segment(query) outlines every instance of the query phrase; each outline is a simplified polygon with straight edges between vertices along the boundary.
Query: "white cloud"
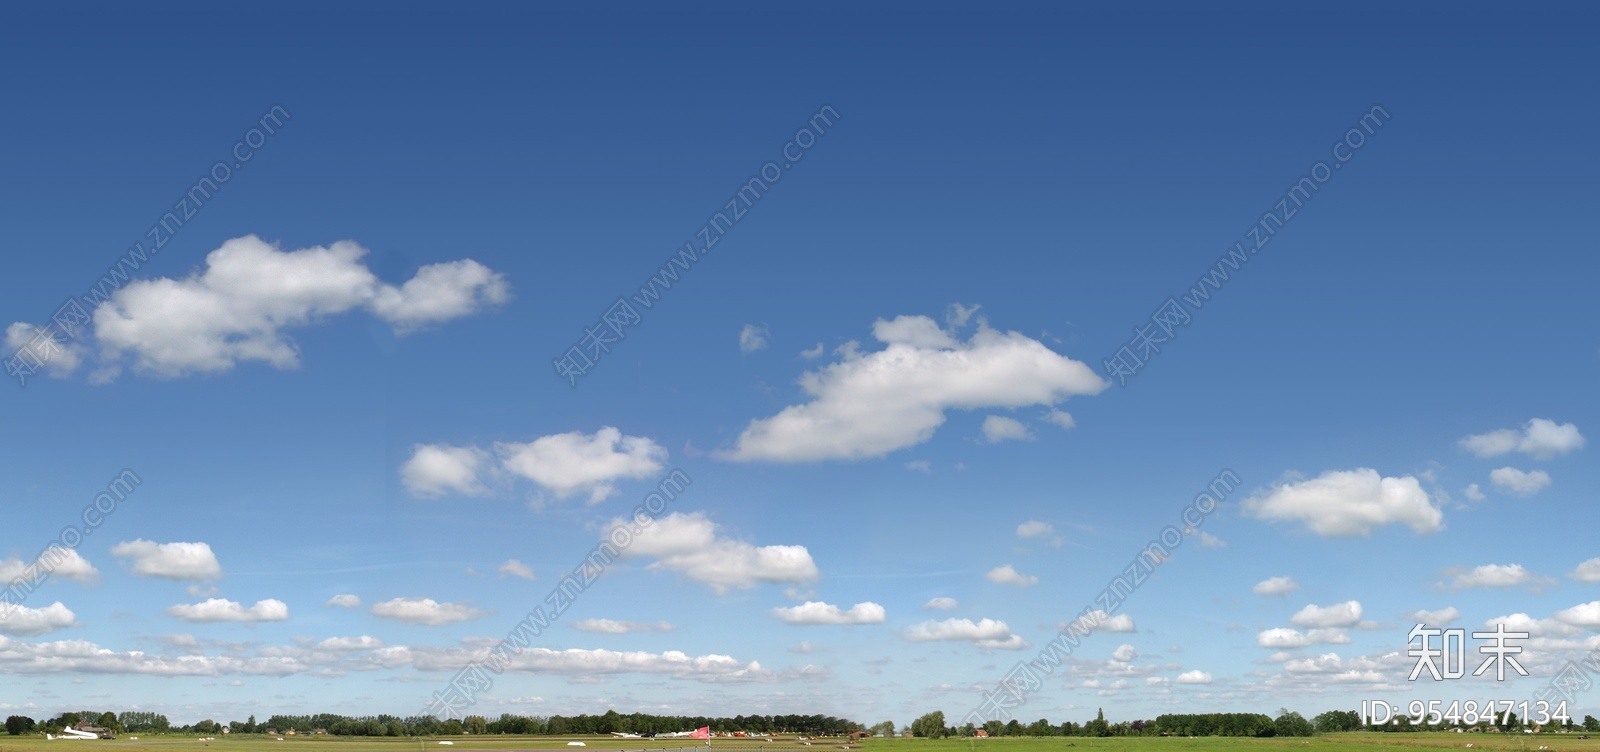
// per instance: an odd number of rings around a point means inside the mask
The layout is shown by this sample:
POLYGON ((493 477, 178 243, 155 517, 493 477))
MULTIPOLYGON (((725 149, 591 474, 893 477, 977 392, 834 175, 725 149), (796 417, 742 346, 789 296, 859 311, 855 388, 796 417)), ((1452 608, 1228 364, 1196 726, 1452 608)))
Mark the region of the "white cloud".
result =
POLYGON ((931 474, 931 462, 925 459, 909 461, 905 463, 905 469, 926 474, 931 474))
POLYGON ((819 342, 815 347, 799 352, 801 357, 808 360, 812 360, 821 357, 825 350, 823 343, 819 342))
POLYGON ((952 610, 958 607, 958 603, 955 598, 941 596, 933 598, 928 601, 923 605, 923 609, 928 610, 952 610))
POLYGON ((118 543, 109 550, 113 556, 132 560, 132 572, 139 576, 181 580, 206 581, 214 580, 223 574, 220 565, 209 545, 203 542, 179 542, 160 544, 141 539, 135 541, 118 543))
POLYGON ((1046 416, 1047 421, 1063 429, 1073 429, 1076 425, 1075 420, 1071 414, 1057 409, 1052 409, 1046 416))
POLYGON ((777 618, 791 625, 841 625, 880 624, 886 621, 886 612, 883 606, 872 602, 857 603, 848 610, 843 610, 839 606, 818 601, 808 601, 797 606, 773 608, 770 612, 777 618))
POLYGON ((474 619, 487 614, 462 602, 437 602, 429 598, 411 598, 401 597, 372 605, 370 611, 373 615, 415 625, 438 626, 474 619))
POLYGON ((1592 601, 1587 603, 1577 605, 1557 612, 1553 615, 1555 619, 1569 625, 1590 629, 1600 628, 1600 601, 1592 601))
POLYGON ((952 618, 941 621, 927 621, 914 625, 905 632, 905 639, 914 642, 947 641, 961 641, 968 642, 980 648, 1014 650, 1028 647, 1028 643, 1019 636, 1012 633, 1005 622, 986 618, 976 622, 969 619, 952 618))
POLYGON ((1548 486, 1551 482, 1551 478, 1548 473, 1542 470, 1536 470, 1529 472, 1508 466, 1493 470, 1490 474, 1490 480, 1497 487, 1505 491, 1521 496, 1530 496, 1548 486))
POLYGON ((1083 614, 1080 618, 1069 623, 1062 624, 1060 628, 1069 630, 1076 634, 1086 634, 1097 631, 1113 633, 1131 633, 1137 631, 1132 617, 1127 614, 1120 614, 1113 616, 1103 610, 1095 610, 1083 614))
POLYGON ((333 637, 327 638, 317 643, 317 648, 321 650, 345 651, 368 650, 374 650, 384 647, 383 640, 365 635, 357 637, 333 637))
POLYGON ((616 428, 604 427, 592 435, 575 432, 545 436, 525 444, 496 442, 495 448, 506 471, 529 479, 550 490, 561 499, 580 491, 589 493, 589 504, 597 503, 612 494, 617 479, 648 477, 660 471, 667 456, 666 450, 648 438, 625 436, 616 428))
POLYGON ((20 605, 6 604, 0 607, 0 635, 8 635, 18 637, 36 636, 74 625, 76 620, 73 612, 58 601, 48 606, 36 609, 20 605))
POLYGON ((767 326, 758 326, 746 323, 739 333, 739 348, 742 353, 747 354, 755 352, 768 347, 770 332, 767 326))
POLYGON ((1330 471, 1314 479, 1283 484, 1262 495, 1254 495, 1243 502, 1245 512, 1260 519, 1280 521, 1300 521, 1318 535, 1333 537, 1366 536, 1376 528, 1390 524, 1405 524, 1418 534, 1435 533, 1443 528, 1441 512, 1414 477, 1382 477, 1373 469, 1362 468, 1351 471, 1330 471))
POLYGON ((1585 561, 1578 565, 1570 575, 1574 579, 1583 582, 1589 583, 1600 582, 1600 557, 1596 557, 1585 561))
POLYGON ((1209 684, 1213 682, 1213 678, 1212 674, 1196 669, 1179 674, 1174 681, 1179 684, 1209 684))
POLYGON ((35 573, 45 572, 55 577, 77 581, 86 584, 95 584, 101 574, 75 549, 53 544, 32 562, 25 562, 14 555, 0 561, 0 586, 4 586, 20 578, 32 579, 29 573, 30 565, 35 573))
POLYGON ((751 421, 724 458, 740 460, 801 461, 876 457, 929 440, 951 409, 1015 408, 1033 405, 1048 406, 1072 396, 1097 394, 1109 385, 1088 366, 1055 353, 1041 343, 1015 332, 1001 333, 982 324, 967 342, 960 342, 925 316, 904 316, 876 322, 873 333, 886 349, 864 354, 852 348, 843 348, 841 361, 801 376, 800 385, 813 401, 788 407, 773 417, 751 421))
POLYGON ((1440 610, 1431 611, 1425 610, 1417 610, 1410 615, 1418 623, 1433 627, 1444 626, 1454 622, 1460 617, 1460 613, 1455 607, 1447 607, 1440 610))
POLYGON ((1464 495, 1471 501, 1483 501, 1486 497, 1477 483, 1471 483, 1463 491, 1464 495))
POLYGON ((1061 536, 1057 535, 1052 523, 1030 520, 1018 525, 1016 533, 1020 538, 1045 538, 1052 547, 1059 548, 1064 544, 1061 536))
POLYGON ((1281 577, 1273 577, 1258 583, 1252 588, 1252 592, 1261 596, 1271 597, 1288 595, 1299 588, 1299 584, 1291 577, 1283 576, 1281 577))
POLYGON ((482 495, 489 492, 480 479, 493 460, 488 453, 476 447, 457 447, 446 444, 419 445, 413 446, 413 454, 401 469, 402 482, 413 496, 432 497, 451 492, 467 495, 482 495))
MULTIPOLYGON (((793 545, 756 546, 750 543, 720 536, 717 525, 701 513, 675 512, 656 521, 634 537, 632 545, 621 552, 621 558, 653 557, 650 569, 675 571, 690 579, 708 584, 720 595, 732 588, 749 588, 760 582, 783 584, 803 584, 815 581, 820 573, 805 546, 793 545)), ((611 530, 632 524, 619 518, 606 528, 608 538, 611 530)))
POLYGON ((329 599, 324 605, 332 607, 357 608, 361 606, 361 600, 358 596, 351 594, 338 594, 329 599))
POLYGON ((562 500, 577 493, 586 493, 588 503, 595 504, 612 495, 618 480, 649 477, 662 469, 668 451, 648 438, 624 435, 615 427, 603 427, 592 435, 578 431, 544 436, 527 443, 499 442, 493 444, 498 466, 488 452, 474 446, 457 447, 446 444, 418 445, 400 473, 409 491, 416 496, 435 496, 451 491, 468 495, 487 494, 486 478, 501 475, 526 478, 562 500))
POLYGON ((1009 440, 1030 440, 1034 438, 1030 430, 1018 420, 1008 417, 996 415, 985 416, 981 429, 986 443, 994 444, 1009 440))
POLYGON ((284 621, 288 619, 288 609, 286 604, 276 599, 267 599, 259 601, 247 609, 237 602, 219 598, 213 598, 196 604, 180 604, 169 607, 167 613, 177 618, 192 622, 239 622, 284 621))
POLYGON ((82 362, 86 355, 84 346, 79 342, 65 339, 54 327, 42 327, 24 322, 15 322, 5 329, 5 353, 9 355, 13 353, 24 363, 34 368, 35 364, 44 366, 50 376, 60 378, 71 374, 82 362))
POLYGON ((1200 536, 1200 542, 1203 548, 1223 548, 1227 547, 1227 543, 1218 537, 1208 532, 1201 531, 1200 536))
POLYGON ((1112 652, 1112 660, 1121 663, 1130 663, 1138 654, 1137 649, 1131 644, 1124 643, 1112 652))
POLYGON ((107 363, 129 354, 138 369, 166 377, 225 371, 242 361, 262 361, 280 369, 298 366, 299 352, 285 332, 362 306, 394 326, 398 333, 464 316, 509 297, 506 279, 470 259, 426 266, 400 288, 380 282, 361 260, 367 251, 352 241, 285 252, 252 235, 227 241, 206 257, 205 268, 183 279, 161 278, 128 282, 94 311, 94 331, 107 363))
MULTIPOLYGON (((553 674, 587 677, 634 673, 672 676, 676 678, 713 682, 773 680, 773 674, 756 662, 740 662, 729 656, 714 654, 692 656, 679 651, 651 652, 573 649, 524 648, 510 651, 505 655, 506 670, 522 673, 553 674)), ((473 662, 487 660, 491 647, 471 650, 412 650, 412 663, 419 671, 454 670, 473 662)))
POLYGON ((1303 633, 1296 629, 1284 628, 1273 628, 1258 633, 1257 643, 1260 647, 1279 650, 1300 648, 1313 644, 1347 644, 1352 641, 1342 628, 1317 628, 1308 630, 1303 633))
POLYGON ((1519 564, 1504 565, 1488 564, 1475 567, 1455 574, 1449 586, 1455 589, 1480 588, 1490 587, 1497 588, 1504 588, 1527 584, 1536 584, 1542 580, 1519 564))
POLYGON ((665 621, 652 622, 621 621, 602 618, 592 618, 570 623, 570 626, 581 631, 602 634, 619 635, 642 632, 670 632, 676 629, 674 625, 665 621))
POLYGON ((532 568, 515 559, 509 559, 499 565, 497 569, 501 577, 512 576, 531 581, 537 580, 532 568))
POLYGON ((946 323, 953 328, 960 328, 965 326, 971 318, 975 314, 981 309, 981 305, 976 304, 968 306, 958 303, 953 303, 946 309, 946 323))
POLYGON ((985 577, 993 583, 1014 585, 1020 587, 1027 587, 1037 584, 1039 580, 1037 576, 1021 575, 1010 563, 990 570, 985 577))
POLYGON ((274 676, 286 676, 306 671, 311 667, 296 658, 284 656, 264 657, 186 655, 174 656, 151 655, 140 651, 116 652, 82 640, 67 640, 51 642, 32 642, 0 639, 0 662, 6 673, 19 674, 138 675, 171 676, 219 676, 231 674, 274 676))
POLYGON ((1513 429, 1502 429, 1483 434, 1469 436, 1460 440, 1459 445, 1480 458, 1500 456, 1514 451, 1529 455, 1537 459, 1547 459, 1577 450, 1585 444, 1585 440, 1573 423, 1560 424, 1548 419, 1535 418, 1527 422, 1520 431, 1513 429))
POLYGON ((1363 610, 1359 601, 1352 600, 1324 607, 1309 604, 1290 618, 1290 623, 1296 626, 1314 628, 1341 628, 1357 626, 1360 622, 1363 610))

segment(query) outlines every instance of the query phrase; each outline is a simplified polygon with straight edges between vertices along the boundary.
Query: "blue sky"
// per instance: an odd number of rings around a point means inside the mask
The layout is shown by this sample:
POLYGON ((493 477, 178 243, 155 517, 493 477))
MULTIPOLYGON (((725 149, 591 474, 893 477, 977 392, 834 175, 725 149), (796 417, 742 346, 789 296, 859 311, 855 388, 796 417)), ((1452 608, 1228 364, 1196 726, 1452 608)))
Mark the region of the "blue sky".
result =
MULTIPOLYGON (((557 8, 328 7, 4 10, 0 69, 11 106, 0 123, 0 209, 12 248, 0 287, 9 359, 28 349, 65 300, 99 289, 92 320, 6 396, 5 573, 14 577, 126 468, 142 482, 0 626, 1 712, 42 716, 83 707, 160 710, 180 722, 296 712, 414 713, 514 625, 674 468, 694 482, 474 706, 474 712, 805 712, 904 723, 934 708, 963 718, 1016 662, 1031 660, 1224 469, 1241 481, 1193 535, 1015 713, 1025 720, 1127 719, 1180 710, 1354 709, 1362 699, 1526 699, 1599 641, 1600 557, 1585 535, 1600 478, 1591 459, 1600 340, 1594 333, 1596 111, 1592 8, 1356 5, 1315 11, 1246 4, 1209 12, 1159 4, 1107 8, 812 5, 780 10, 721 4, 684 12, 614 4, 557 8), (1407 634, 1418 610, 1471 630, 1497 620, 1528 628, 1527 679, 1408 684, 1407 634), (780 173, 612 346, 572 387, 552 366, 620 298, 631 298, 770 161, 780 173), (1123 387, 1104 361, 1204 275, 1218 288, 1123 387), (1216 265, 1303 177, 1318 174, 1315 193, 1238 269, 1216 265), (101 281, 142 240, 146 260, 106 286, 101 281), (218 163, 227 179, 189 202, 191 188, 218 163)), ((1590 690, 1571 709, 1600 713, 1590 690)))

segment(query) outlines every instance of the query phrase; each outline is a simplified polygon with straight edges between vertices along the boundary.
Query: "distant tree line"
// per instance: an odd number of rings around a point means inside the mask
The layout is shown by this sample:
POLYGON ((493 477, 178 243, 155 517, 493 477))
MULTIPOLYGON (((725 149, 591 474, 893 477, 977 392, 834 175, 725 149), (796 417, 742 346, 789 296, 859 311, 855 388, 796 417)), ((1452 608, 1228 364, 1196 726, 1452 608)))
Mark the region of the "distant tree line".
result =
POLYGON ((732 717, 666 716, 641 713, 622 714, 612 710, 600 715, 552 716, 547 717, 504 714, 493 720, 481 715, 445 720, 425 715, 403 717, 390 715, 348 716, 333 714, 297 715, 274 715, 259 724, 252 714, 246 722, 234 721, 224 724, 208 719, 189 725, 175 726, 162 714, 145 712, 103 713, 84 712, 66 713, 42 722, 17 714, 7 718, 6 729, 10 734, 57 733, 84 720, 116 733, 222 733, 225 726, 229 733, 309 734, 318 731, 340 736, 443 736, 469 734, 536 734, 556 735, 626 733, 647 734, 681 732, 709 726, 713 732, 743 732, 757 734, 843 735, 863 727, 850 720, 821 715, 740 715, 732 717))
MULTIPOLYGON (((978 727, 970 723, 959 727, 947 726, 942 712, 936 711, 920 717, 903 731, 917 737, 974 737, 981 730, 984 736, 995 737, 1014 736, 1037 737, 1106 737, 1176 735, 1187 736, 1240 736, 1261 737, 1284 736, 1311 736, 1315 730, 1313 724, 1298 713, 1281 708, 1277 717, 1253 713, 1172 714, 1159 716, 1154 720, 1106 721, 1103 710, 1097 711, 1096 717, 1081 724, 1070 721, 1055 724, 1043 718, 1027 725, 1016 719, 1005 722, 991 720, 978 727)), ((893 722, 884 722, 872 727, 873 733, 894 734, 893 722)))

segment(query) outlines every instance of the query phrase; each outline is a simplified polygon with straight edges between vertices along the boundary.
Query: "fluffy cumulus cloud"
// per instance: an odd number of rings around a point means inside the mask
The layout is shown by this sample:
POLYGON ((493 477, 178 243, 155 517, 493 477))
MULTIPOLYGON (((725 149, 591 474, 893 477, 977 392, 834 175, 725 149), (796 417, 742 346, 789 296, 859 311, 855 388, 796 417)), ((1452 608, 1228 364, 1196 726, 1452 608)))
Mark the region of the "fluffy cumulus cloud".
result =
POLYGON ((1572 452, 1582 447, 1586 442, 1574 423, 1559 424, 1549 419, 1536 418, 1529 421, 1520 429, 1502 429, 1482 434, 1468 436, 1458 441, 1461 447, 1479 457, 1486 458, 1499 456, 1514 452, 1524 453, 1537 459, 1547 459, 1572 452))
POLYGON ((768 327, 751 324, 745 324, 739 334, 739 348, 742 353, 749 354, 766 348, 769 344, 770 334, 768 327))
POLYGON ((981 429, 985 442, 990 444, 994 444, 1010 440, 1030 440, 1034 438, 1030 430, 1021 422, 1013 418, 996 415, 985 416, 981 429))
POLYGON ((912 642, 952 641, 967 642, 984 649, 1018 650, 1028 647, 1028 643, 1020 636, 1012 633, 1008 625, 1003 621, 985 618, 975 622, 969 619, 952 618, 941 621, 927 621, 911 626, 904 634, 905 639, 912 642))
POLYGON ((202 542, 177 542, 160 544, 142 539, 115 545, 109 550, 113 556, 129 561, 133 575, 184 581, 208 581, 217 579, 222 573, 221 567, 209 544, 202 542))
POLYGON ((1520 496, 1531 496, 1551 484, 1551 476, 1543 470, 1525 471, 1512 467, 1506 466, 1493 470, 1490 474, 1490 480, 1493 485, 1502 490, 1520 496))
POLYGON ((335 637, 327 638, 317 643, 317 648, 321 650, 341 651, 374 650, 384 647, 383 640, 369 636, 363 635, 358 637, 335 637))
POLYGON ((258 600, 253 606, 246 608, 239 602, 218 598, 213 598, 196 604, 180 604, 169 607, 167 613, 182 620, 199 623, 210 622, 243 622, 250 623, 266 621, 286 621, 288 617, 288 607, 284 602, 274 599, 258 600))
POLYGON ((128 359, 140 371, 164 377, 227 371, 242 361, 262 361, 278 369, 298 366, 300 351, 286 332, 356 309, 365 309, 401 333, 468 315, 509 298, 509 287, 504 277, 471 259, 423 266, 412 279, 397 287, 379 281, 362 260, 368 251, 353 242, 341 241, 330 246, 284 251, 252 235, 227 241, 206 257, 204 268, 182 279, 161 278, 130 281, 93 311, 93 334, 109 367, 128 359))
POLYGON ((1581 604, 1556 612, 1553 617, 1559 621, 1566 624, 1587 629, 1595 629, 1600 628, 1600 601, 1593 601, 1581 604))
POLYGON ((482 616, 487 613, 465 603, 453 602, 437 602, 430 598, 415 598, 401 597, 374 604, 370 610, 373 615, 415 625, 438 626, 474 619, 482 616))
POLYGON ((1095 395, 1109 386, 1089 366, 1056 353, 1038 341, 1014 332, 999 332, 980 322, 976 332, 964 342, 926 316, 902 316, 874 323, 874 336, 886 348, 865 354, 852 345, 842 349, 843 360, 803 375, 799 382, 811 401, 786 408, 773 417, 751 421, 724 457, 736 460, 798 461, 876 457, 929 440, 952 409, 969 410, 1051 405, 1075 395, 1095 395))
POLYGON ((580 431, 544 436, 529 442, 495 442, 492 453, 477 447, 442 444, 418 445, 401 470, 402 481, 413 495, 426 497, 452 493, 479 495, 488 493, 488 483, 497 478, 524 478, 560 500, 581 492, 592 505, 614 494, 616 481, 649 477, 661 471, 668 452, 649 438, 625 435, 613 427, 604 427, 590 435, 580 431))
POLYGON ((1583 582, 1591 583, 1600 582, 1600 557, 1596 557, 1585 561, 1578 565, 1570 575, 1574 579, 1583 582))
POLYGON ((1282 576, 1269 578, 1258 583, 1252 587, 1252 592, 1258 595, 1268 597, 1283 596, 1293 592, 1299 588, 1299 583, 1290 577, 1282 576))
MULTIPOLYGON (((648 568, 658 571, 672 571, 692 580, 707 584, 720 594, 734 588, 750 588, 759 583, 788 584, 805 584, 818 579, 818 570, 808 550, 800 545, 773 545, 761 546, 721 535, 719 526, 701 513, 684 513, 676 512, 657 520, 634 537, 631 545, 621 552, 621 558, 630 559, 646 557, 654 559, 648 568)), ((607 529, 607 540, 613 529, 630 526, 626 520, 617 519, 607 529)))
POLYGON ((80 639, 49 642, 34 642, 9 640, 0 636, 0 669, 6 673, 40 675, 49 674, 97 675, 206 676, 243 675, 268 676, 286 676, 304 672, 313 667, 296 658, 285 656, 251 656, 235 655, 217 656, 195 655, 167 656, 149 654, 141 651, 117 652, 80 639))
POLYGON ((0 561, 0 588, 20 578, 30 580, 40 573, 46 573, 54 577, 71 580, 91 585, 98 581, 100 572, 76 550, 62 546, 51 546, 32 562, 25 561, 14 555, 0 561))
POLYGON ((1040 581, 1036 576, 1020 574, 1010 563, 993 569, 986 573, 986 578, 991 582, 998 584, 1006 584, 1021 587, 1028 587, 1036 584, 1040 581))
POLYGON ((1043 539, 1053 547, 1060 548, 1063 544, 1063 539, 1056 532, 1052 524, 1047 522, 1030 520, 1018 525, 1016 532, 1017 536, 1024 539, 1037 538, 1043 539))
POLYGON ((16 322, 6 328, 4 340, 5 346, 4 353, 8 356, 15 353, 21 362, 36 368, 41 367, 44 372, 53 377, 66 377, 76 370, 86 357, 86 348, 78 341, 63 341, 62 335, 52 327, 43 327, 23 322, 16 322))
POLYGON ((489 453, 477 447, 457 447, 446 444, 415 445, 411 458, 403 465, 401 472, 402 483, 413 496, 434 497, 449 493, 473 496, 487 494, 488 490, 482 479, 488 469, 492 467, 493 459, 489 453))
POLYGON ((1262 631, 1257 636, 1257 645, 1264 648, 1285 650, 1299 648, 1314 644, 1349 644, 1351 640, 1344 630, 1339 628, 1323 628, 1311 629, 1304 632, 1289 628, 1275 628, 1262 631))
MULTIPOLYGON (((726 655, 713 654, 692 656, 680 651, 649 652, 645 651, 617 651, 601 649, 569 649, 526 648, 508 651, 503 662, 506 670, 521 673, 566 675, 576 677, 597 677, 632 673, 670 676, 674 678, 712 682, 770 681, 776 676, 757 662, 742 662, 726 655)), ((473 662, 487 660, 491 647, 468 649, 410 649, 409 662, 420 671, 445 671, 456 670, 473 662)))
POLYGON ((1361 604, 1357 601, 1352 600, 1324 607, 1310 603, 1290 618, 1290 623, 1295 626, 1313 628, 1341 628, 1357 626, 1360 622, 1363 611, 1361 604))
POLYGON ((1535 585, 1541 583, 1544 579, 1535 575, 1520 564, 1487 564, 1464 570, 1452 570, 1449 587, 1455 589, 1486 588, 1506 588, 1521 585, 1535 585))
POLYGON ((1467 486, 1463 491, 1464 495, 1471 501, 1482 501, 1486 499, 1486 495, 1483 492, 1479 484, 1473 483, 1467 486))
POLYGON ((775 617, 791 625, 847 625, 880 624, 886 621, 886 612, 883 606, 872 602, 857 603, 848 610, 842 609, 838 606, 819 601, 808 601, 797 606, 773 608, 771 612, 775 617))
POLYGON ((955 598, 941 596, 932 598, 923 605, 923 609, 928 610, 952 610, 958 607, 958 603, 955 598))
POLYGON ((505 577, 510 576, 532 581, 536 579, 534 572, 530 567, 516 559, 509 559, 497 566, 497 570, 501 577, 505 577))
POLYGON ((1179 684, 1210 684, 1213 680, 1212 674, 1196 669, 1179 674, 1174 681, 1179 684))
POLYGON ((324 605, 331 607, 358 608, 361 606, 361 599, 357 596, 353 594, 337 594, 329 599, 324 605))
POLYGON ((1415 477, 1382 477, 1375 469, 1362 468, 1350 471, 1331 471, 1313 479, 1282 484, 1266 492, 1255 494, 1245 500, 1242 506, 1247 514, 1269 521, 1298 521, 1318 535, 1333 537, 1365 536, 1377 528, 1392 524, 1405 524, 1418 534, 1435 533, 1443 528, 1443 515, 1415 477))
POLYGON ((36 636, 74 625, 76 621, 75 614, 60 602, 56 602, 43 608, 30 608, 25 606, 8 604, 0 605, 0 635, 19 637, 36 636))
POLYGON ((591 618, 570 623, 573 629, 598 634, 619 635, 643 632, 670 632, 676 629, 675 625, 665 621, 651 622, 623 621, 601 618, 591 618))

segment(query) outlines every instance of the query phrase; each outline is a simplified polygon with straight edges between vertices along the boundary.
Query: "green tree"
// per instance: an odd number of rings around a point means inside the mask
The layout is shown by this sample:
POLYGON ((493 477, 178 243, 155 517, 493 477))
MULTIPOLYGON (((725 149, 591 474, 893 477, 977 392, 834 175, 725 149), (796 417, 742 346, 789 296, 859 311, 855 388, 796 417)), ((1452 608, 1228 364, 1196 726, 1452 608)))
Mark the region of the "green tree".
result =
POLYGON ((488 732, 487 725, 487 720, 482 716, 478 715, 466 716, 463 722, 463 726, 466 733, 476 735, 486 734, 488 732))
POLYGON ((195 724, 193 728, 197 732, 204 734, 210 734, 217 733, 220 728, 214 720, 206 719, 195 724))
POLYGON ((33 731, 36 725, 34 720, 30 717, 17 715, 12 715, 7 718, 5 723, 6 729, 11 735, 21 735, 29 733, 33 731))
POLYGON ((464 728, 462 722, 457 719, 452 718, 445 721, 441 733, 444 735, 459 735, 463 734, 464 728))
POLYGON ((1103 709, 1097 709, 1097 715, 1095 719, 1085 724, 1084 729, 1085 735, 1097 737, 1105 737, 1110 735, 1109 727, 1104 717, 1103 709))
POLYGON ((1313 725, 1297 712, 1292 712, 1281 708, 1281 713, 1273 722, 1274 736, 1295 737, 1311 736, 1313 732, 1313 725))
POLYGON ((99 715, 95 725, 113 732, 122 732, 124 729, 121 724, 113 713, 108 711, 99 715))
POLYGON ((914 736, 920 737, 943 738, 947 733, 943 711, 934 711, 920 717, 912 723, 911 730, 914 736))
POLYGON ((1600 719, 1596 719, 1593 715, 1586 715, 1583 720, 1582 723, 1584 730, 1593 732, 1600 731, 1600 719))

